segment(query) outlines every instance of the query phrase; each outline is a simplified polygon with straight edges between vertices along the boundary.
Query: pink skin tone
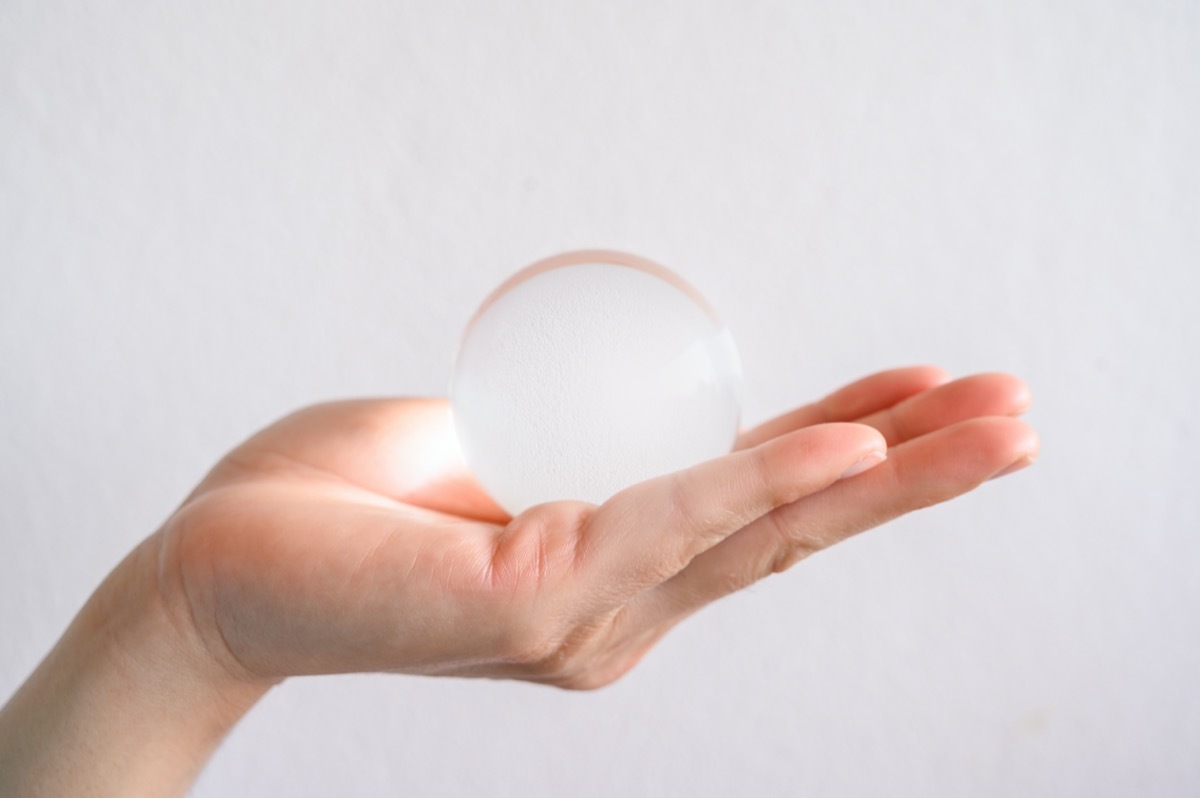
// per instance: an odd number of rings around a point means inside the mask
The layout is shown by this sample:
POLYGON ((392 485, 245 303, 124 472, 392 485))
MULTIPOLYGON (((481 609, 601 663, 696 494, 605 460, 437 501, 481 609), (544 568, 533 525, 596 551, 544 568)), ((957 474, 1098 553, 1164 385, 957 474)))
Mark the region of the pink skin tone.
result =
POLYGON ((377 399, 329 403, 300 410, 258 433, 223 458, 164 524, 110 573, 48 657, 0 713, 0 794, 182 795, 226 732, 268 690, 290 675, 363 671, 521 679, 572 689, 597 689, 623 676, 673 626, 706 604, 789 567, 813 552, 908 512, 964 494, 989 479, 1032 463, 1039 449, 1035 431, 1017 418, 1031 402, 1026 385, 1008 374, 983 374, 952 381, 934 367, 912 367, 875 374, 745 432, 732 454, 630 487, 601 506, 568 501, 539 505, 511 519, 484 494, 453 450, 448 404, 442 399, 377 399))

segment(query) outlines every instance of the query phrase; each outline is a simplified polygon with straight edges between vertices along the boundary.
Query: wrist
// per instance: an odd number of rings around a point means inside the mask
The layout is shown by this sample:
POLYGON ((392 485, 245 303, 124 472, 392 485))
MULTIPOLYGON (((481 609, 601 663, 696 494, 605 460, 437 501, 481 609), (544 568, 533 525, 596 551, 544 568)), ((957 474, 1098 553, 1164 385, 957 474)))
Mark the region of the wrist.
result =
POLYGON ((158 588, 157 559, 160 535, 152 536, 140 545, 101 583, 56 646, 0 714, 0 794, 182 795, 223 737, 272 685, 235 674, 205 647, 183 607, 171 606, 158 588))

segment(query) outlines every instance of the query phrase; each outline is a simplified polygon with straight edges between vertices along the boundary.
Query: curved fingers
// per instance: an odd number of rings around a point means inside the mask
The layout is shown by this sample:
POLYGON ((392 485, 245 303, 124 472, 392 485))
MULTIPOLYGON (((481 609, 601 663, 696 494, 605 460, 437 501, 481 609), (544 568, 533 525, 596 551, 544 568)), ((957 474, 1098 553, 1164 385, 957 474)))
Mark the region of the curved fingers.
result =
POLYGON ((966 493, 990 478, 1037 457, 1038 437, 1031 427, 1018 419, 991 417, 966 420, 891 449, 886 463, 853 479, 845 480, 816 494, 774 510, 695 558, 688 567, 664 584, 637 597, 642 624, 669 625, 714 600, 787 568, 807 555, 904 514, 966 493))
POLYGON ((700 553, 769 512, 828 487, 853 468, 864 469, 886 458, 884 440, 876 430, 863 425, 838 423, 813 426, 779 437, 753 448, 737 452, 627 488, 599 507, 581 532, 577 562, 587 579, 600 579, 626 598, 676 574, 700 553))
POLYGON ((962 378, 939 386, 859 419, 859 423, 869 424, 879 430, 892 446, 914 439, 947 426, 976 417, 1017 415, 1026 411, 1031 403, 1031 394, 1026 384, 1014 376, 1003 373, 982 373, 962 378))

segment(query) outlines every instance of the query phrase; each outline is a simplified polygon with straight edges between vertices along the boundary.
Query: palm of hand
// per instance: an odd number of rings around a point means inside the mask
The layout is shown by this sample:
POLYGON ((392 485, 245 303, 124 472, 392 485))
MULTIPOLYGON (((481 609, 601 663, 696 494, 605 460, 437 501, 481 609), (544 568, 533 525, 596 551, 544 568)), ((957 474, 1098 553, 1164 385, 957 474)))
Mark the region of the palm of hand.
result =
POLYGON ((184 603, 204 642, 242 678, 271 680, 298 673, 381 671, 522 678, 579 688, 601 686, 624 674, 673 625, 703 604, 789 566, 810 552, 902 513, 961 494, 1006 467, 1032 459, 1038 442, 1030 427, 1012 418, 1029 403, 1025 386, 1006 375, 983 375, 948 384, 937 369, 916 368, 878 374, 743 434, 736 453, 696 469, 636 485, 600 507, 580 502, 554 502, 510 518, 486 496, 459 458, 444 399, 360 400, 319 405, 297 412, 257 434, 221 461, 163 527, 159 582, 166 597, 184 603), (837 478, 883 437, 890 448, 888 462, 855 478, 837 478))

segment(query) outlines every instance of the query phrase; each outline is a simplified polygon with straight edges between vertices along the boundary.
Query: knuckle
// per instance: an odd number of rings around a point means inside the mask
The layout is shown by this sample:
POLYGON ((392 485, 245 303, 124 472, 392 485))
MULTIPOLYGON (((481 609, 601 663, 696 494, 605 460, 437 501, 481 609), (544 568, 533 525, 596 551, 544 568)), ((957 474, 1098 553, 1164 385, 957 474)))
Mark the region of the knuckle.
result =
POLYGON ((671 477, 668 484, 668 496, 670 517, 677 523, 691 529, 695 524, 696 520, 691 498, 693 494, 694 477, 688 470, 675 472, 671 477))
POLYGON ((566 565, 573 564, 578 554, 579 531, 589 518, 593 507, 584 503, 556 502, 532 507, 514 517, 496 538, 491 556, 491 587, 509 592, 538 592, 545 588, 566 565))
POLYGON ((900 498, 893 506, 880 513, 882 521, 905 513, 924 509, 947 501, 960 493, 961 489, 954 480, 944 479, 930 479, 919 466, 913 464, 904 458, 897 457, 889 472, 890 478, 886 486, 887 492, 900 498))
POLYGON ((739 492, 739 486, 729 484, 722 486, 706 485, 690 470, 682 470, 671 475, 667 491, 671 526, 702 536, 695 541, 702 551, 711 543, 707 536, 735 525, 740 526, 745 520, 730 499, 739 492))
POLYGON ((787 480, 780 480, 777 475, 778 465, 773 447, 759 447, 749 452, 748 478, 752 480, 751 488, 756 492, 766 497, 773 508, 799 498, 799 491, 787 480))
POLYGON ((771 559, 768 570, 768 574, 779 574, 788 570, 814 551, 802 545, 790 545, 777 550, 771 559))
POLYGON ((762 571, 763 576, 781 573, 789 569, 801 560, 824 547, 821 544, 792 525, 784 523, 775 513, 767 516, 775 543, 765 567, 762 571))
POLYGON ((670 577, 697 554, 707 548, 709 544, 706 533, 713 527, 713 514, 722 512, 722 508, 715 503, 704 511, 709 516, 707 523, 697 508, 697 487, 694 475, 685 470, 672 474, 667 484, 668 527, 682 531, 686 538, 681 550, 675 551, 670 557, 653 557, 643 563, 642 570, 646 576, 660 582, 670 577))
POLYGON ((886 414, 886 418, 892 432, 892 436, 895 440, 902 441, 910 439, 910 426, 905 407, 901 404, 888 408, 886 414))

